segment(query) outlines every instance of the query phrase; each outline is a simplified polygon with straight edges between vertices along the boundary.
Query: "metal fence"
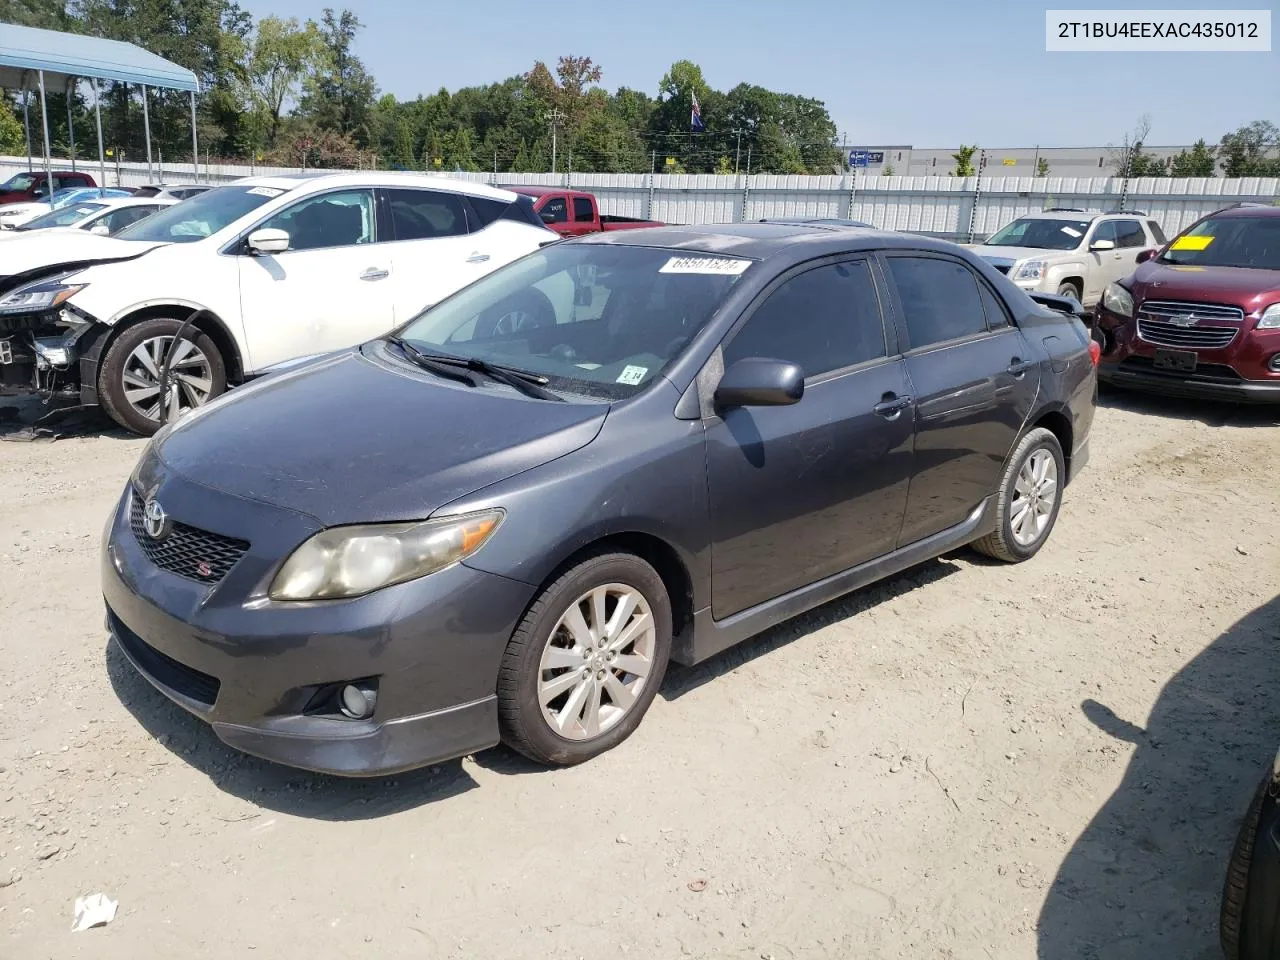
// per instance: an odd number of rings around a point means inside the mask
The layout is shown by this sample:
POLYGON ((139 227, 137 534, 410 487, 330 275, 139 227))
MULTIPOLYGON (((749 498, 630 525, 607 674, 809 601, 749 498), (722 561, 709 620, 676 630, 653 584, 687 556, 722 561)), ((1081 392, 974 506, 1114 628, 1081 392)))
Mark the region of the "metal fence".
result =
MULTIPOLYGON (((826 217, 862 220, 883 228, 953 239, 982 239, 1020 215, 1053 206, 1098 211, 1114 209, 1140 210, 1156 219, 1170 236, 1209 212, 1242 201, 1280 205, 1280 178, 1134 178, 906 177, 727 175, 568 174, 504 174, 456 172, 445 176, 498 185, 539 185, 581 189, 595 194, 603 212, 680 224, 734 222, 783 217, 826 217)), ((296 168, 202 164, 198 173, 201 181, 224 182, 245 176, 296 173, 296 168)), ((148 181, 146 163, 107 164, 107 185, 138 186, 148 181)), ((151 178, 169 182, 190 181, 194 175, 190 164, 158 165, 151 178)), ((6 177, 27 167, 26 157, 0 157, 0 176, 6 177)), ((96 176, 98 164, 81 162, 78 166, 96 176)), ((70 169, 69 162, 56 161, 57 169, 70 169)))

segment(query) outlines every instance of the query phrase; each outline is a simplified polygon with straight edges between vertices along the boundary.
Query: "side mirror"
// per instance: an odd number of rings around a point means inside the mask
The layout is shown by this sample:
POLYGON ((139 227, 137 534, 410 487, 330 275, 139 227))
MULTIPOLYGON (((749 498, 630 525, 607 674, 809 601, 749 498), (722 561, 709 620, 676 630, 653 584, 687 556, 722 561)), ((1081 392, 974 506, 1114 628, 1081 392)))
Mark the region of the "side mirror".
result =
POLYGON ((1141 264, 1146 262, 1154 258, 1158 252, 1158 250, 1152 249, 1146 249, 1139 252, 1136 257, 1136 263, 1141 264))
POLYGON ((246 240, 249 251, 253 254, 267 255, 286 252, 290 246, 290 236, 288 232, 283 230, 270 228, 262 228, 251 233, 246 240))
POLYGON ((775 359, 759 358, 744 358, 731 366, 723 375, 715 392, 715 405, 722 408, 753 406, 780 406, 794 404, 802 398, 804 391, 804 373, 797 364, 775 359))
POLYGON ((546 224, 550 225, 558 222, 553 212, 544 210, 539 214, 542 221, 546 224))
POLYGON ((1089 249, 1097 251, 1103 251, 1115 249, 1115 242, 1111 240, 1094 240, 1089 249))

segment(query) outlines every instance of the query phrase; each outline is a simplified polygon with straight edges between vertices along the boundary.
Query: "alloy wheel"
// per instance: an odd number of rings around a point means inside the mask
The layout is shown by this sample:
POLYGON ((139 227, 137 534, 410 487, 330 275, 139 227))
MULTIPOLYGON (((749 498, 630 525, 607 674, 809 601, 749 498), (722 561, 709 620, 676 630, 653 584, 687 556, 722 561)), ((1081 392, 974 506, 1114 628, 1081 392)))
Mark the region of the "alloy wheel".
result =
POLYGON ((167 410, 167 418, 171 423, 184 413, 203 405, 209 398, 213 388, 212 368, 208 357, 195 343, 184 338, 178 345, 170 364, 167 396, 162 398, 160 380, 165 358, 174 338, 168 335, 149 338, 138 345, 127 357, 122 374, 125 399, 143 418, 159 421, 162 408, 167 410))
POLYGON ((1015 483, 1015 496, 1010 506, 1010 524, 1015 541, 1022 547, 1031 546, 1043 536, 1052 518, 1058 495, 1058 469, 1056 459, 1048 449, 1036 449, 1023 463, 1015 483))

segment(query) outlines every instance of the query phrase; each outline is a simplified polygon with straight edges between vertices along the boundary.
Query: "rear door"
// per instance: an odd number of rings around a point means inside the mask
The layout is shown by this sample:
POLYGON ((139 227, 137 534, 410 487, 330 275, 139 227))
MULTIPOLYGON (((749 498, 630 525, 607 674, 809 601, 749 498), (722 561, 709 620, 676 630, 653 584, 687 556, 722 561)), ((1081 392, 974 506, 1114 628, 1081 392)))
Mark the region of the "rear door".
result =
POLYGON ((254 227, 281 229, 290 234, 290 250, 276 255, 238 255, 242 315, 253 370, 294 357, 340 349, 378 336, 393 328, 391 245, 377 242, 377 227, 373 191, 367 188, 346 188, 309 196, 283 209, 254 227))
POLYGON ((1110 282, 1125 279, 1133 273, 1137 266, 1137 255, 1148 246, 1147 237, 1140 219, 1123 219, 1115 221, 1116 228, 1117 258, 1113 261, 1115 272, 1110 282))
POLYGON ((910 474, 912 429, 904 362, 882 321, 883 286, 872 259, 851 258, 800 267, 779 279, 746 313, 722 346, 725 369, 746 357, 768 357, 798 363, 806 373, 805 395, 796 405, 731 409, 705 420, 712 533, 712 601, 714 618, 723 618, 892 551, 902 520, 910 474))
POLYGON ((915 442, 912 477, 898 547, 904 546, 961 523, 995 490, 1006 459, 1030 411, 1038 389, 1040 366, 994 290, 961 260, 929 251, 884 255, 899 318, 899 335, 906 344, 905 363, 915 403, 915 442))

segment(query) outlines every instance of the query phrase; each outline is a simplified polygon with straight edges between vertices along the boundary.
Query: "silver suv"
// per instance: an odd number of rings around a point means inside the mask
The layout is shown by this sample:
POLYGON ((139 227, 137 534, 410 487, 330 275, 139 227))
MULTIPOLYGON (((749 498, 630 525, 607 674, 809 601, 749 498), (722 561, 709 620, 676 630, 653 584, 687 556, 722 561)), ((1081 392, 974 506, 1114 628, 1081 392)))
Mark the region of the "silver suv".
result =
POLYGON ((1156 221, 1140 211, 1095 213, 1057 207, 1040 213, 1027 214, 1011 222, 983 243, 967 246, 1028 292, 1053 293, 1074 298, 1087 308, 1097 302, 1108 285, 1130 275, 1138 266, 1138 257, 1145 249, 1153 253, 1163 247, 1167 239, 1156 221))

